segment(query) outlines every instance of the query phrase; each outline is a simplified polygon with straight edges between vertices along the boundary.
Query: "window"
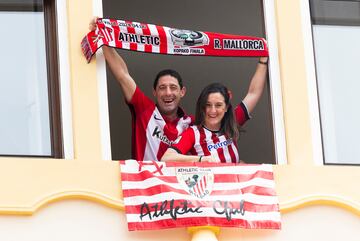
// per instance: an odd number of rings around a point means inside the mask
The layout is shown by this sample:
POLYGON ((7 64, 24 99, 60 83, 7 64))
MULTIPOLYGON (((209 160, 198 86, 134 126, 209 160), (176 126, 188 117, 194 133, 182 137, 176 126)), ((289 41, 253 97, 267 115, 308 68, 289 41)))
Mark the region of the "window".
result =
POLYGON ((2 46, 0 62, 1 67, 0 74, 1 78, 0 83, 0 155, 7 156, 41 156, 58 158, 63 156, 60 117, 60 103, 59 98, 56 32, 55 7, 55 1, 43 0, 0 0, 0 23, 2 32, 0 40, 0 46, 2 46))
MULTIPOLYGON (((178 3, 159 1, 125 1, 103 0, 103 16, 107 18, 115 18, 180 28, 242 35, 265 36, 265 29, 263 11, 263 1, 255 1, 251 0, 241 1, 234 0, 222 2, 213 0, 209 1, 183 1, 178 3), (221 16, 213 18, 215 12, 221 16)), ((230 87, 234 94, 234 104, 239 102, 245 95, 258 58, 185 57, 181 56, 171 56, 139 53, 120 50, 120 53, 127 63, 130 73, 138 85, 148 96, 152 96, 152 81, 159 70, 167 68, 176 69, 182 75, 188 91, 181 105, 188 113, 195 113, 195 102, 202 88, 209 83, 219 81, 230 87)), ((253 119, 246 124, 239 145, 240 158, 250 163, 262 162, 275 163, 274 137, 270 91, 267 89, 252 115, 253 119)), ((131 115, 123 99, 119 87, 110 70, 108 70, 108 92, 112 157, 114 160, 131 158, 131 115)))
POLYGON ((336 1, 310 0, 310 6, 315 60, 321 124, 322 138, 324 161, 325 164, 360 164, 360 151, 358 138, 360 134, 360 111, 357 105, 359 98, 358 90, 360 89, 359 75, 357 70, 359 63, 360 47, 358 43, 360 36, 360 1, 336 1))

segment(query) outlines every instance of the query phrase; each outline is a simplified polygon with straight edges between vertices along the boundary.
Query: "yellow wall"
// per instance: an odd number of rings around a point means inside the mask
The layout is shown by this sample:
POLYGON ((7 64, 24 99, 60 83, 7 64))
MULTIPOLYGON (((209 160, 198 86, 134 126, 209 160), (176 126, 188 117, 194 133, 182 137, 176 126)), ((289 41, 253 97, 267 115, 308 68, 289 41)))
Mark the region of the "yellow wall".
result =
MULTIPOLYGON (((89 20, 92 16, 92 0, 82 1, 68 1, 68 20, 73 124, 74 137, 74 160, 68 160, 29 158, 0 158, 0 214, 31 214, 48 203, 67 198, 77 198, 88 199, 118 209, 122 209, 119 166, 116 162, 101 160, 101 150, 99 120, 98 91, 95 60, 88 65, 81 53, 80 46, 81 39, 86 33, 89 20)), ((283 101, 288 159, 288 165, 274 167, 278 195, 282 212, 286 212, 310 204, 329 204, 343 207, 355 213, 360 214, 360 189, 356 184, 360 182, 360 167, 348 166, 332 166, 320 167, 314 166, 310 121, 305 64, 303 38, 301 30, 300 0, 279 0, 275 2, 280 68, 283 96, 283 101)))
POLYGON ((280 200, 280 205, 282 212, 288 211, 309 204, 332 204, 347 208, 360 215, 360 189, 353 185, 360 180, 360 171, 359 167, 350 166, 330 166, 320 167, 314 165, 310 121, 310 116, 308 99, 303 37, 302 29, 300 0, 289 1, 283 0, 278 0, 276 3, 276 8, 280 70, 282 86, 287 151, 289 164, 286 166, 276 166, 275 170, 277 190, 280 200))
POLYGON ((47 203, 66 198, 82 198, 94 200, 116 208, 122 208, 120 184, 119 165, 115 162, 101 160, 101 145, 100 140, 98 94, 95 61, 88 65, 81 53, 80 44, 82 38, 88 31, 88 23, 92 16, 92 1, 68 1, 68 18, 69 52, 72 104, 74 155, 74 160, 49 159, 43 158, 0 158, 0 188, 1 192, 0 199, 0 213, 11 214, 30 214, 47 203))

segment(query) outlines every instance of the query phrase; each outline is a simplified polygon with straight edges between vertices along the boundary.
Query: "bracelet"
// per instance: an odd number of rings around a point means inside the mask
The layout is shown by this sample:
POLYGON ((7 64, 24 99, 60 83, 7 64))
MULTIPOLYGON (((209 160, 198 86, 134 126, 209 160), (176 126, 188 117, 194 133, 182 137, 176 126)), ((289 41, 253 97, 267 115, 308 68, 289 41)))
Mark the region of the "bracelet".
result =
POLYGON ((200 163, 203 156, 201 155, 199 159, 199 161, 200 163))
POLYGON ((257 62, 264 65, 267 65, 268 63, 269 62, 264 62, 260 60, 257 62))

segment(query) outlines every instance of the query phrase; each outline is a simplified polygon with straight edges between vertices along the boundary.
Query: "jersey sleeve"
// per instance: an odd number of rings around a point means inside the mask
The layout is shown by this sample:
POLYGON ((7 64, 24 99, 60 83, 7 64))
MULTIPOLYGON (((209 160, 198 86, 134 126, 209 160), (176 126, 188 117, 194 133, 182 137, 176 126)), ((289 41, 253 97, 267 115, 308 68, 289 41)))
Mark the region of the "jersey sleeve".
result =
POLYGON ((155 105, 153 101, 142 92, 138 86, 137 86, 135 91, 131 99, 127 104, 133 108, 136 113, 140 113, 148 108, 149 106, 154 105, 155 105))
POLYGON ((178 153, 183 154, 187 154, 191 149, 194 145, 195 141, 195 137, 193 129, 190 127, 181 134, 171 146, 170 148, 171 148, 177 151, 178 153))
POLYGON ((244 102, 241 102, 241 103, 237 105, 234 111, 237 124, 241 126, 248 120, 251 118, 251 117, 246 106, 244 102))

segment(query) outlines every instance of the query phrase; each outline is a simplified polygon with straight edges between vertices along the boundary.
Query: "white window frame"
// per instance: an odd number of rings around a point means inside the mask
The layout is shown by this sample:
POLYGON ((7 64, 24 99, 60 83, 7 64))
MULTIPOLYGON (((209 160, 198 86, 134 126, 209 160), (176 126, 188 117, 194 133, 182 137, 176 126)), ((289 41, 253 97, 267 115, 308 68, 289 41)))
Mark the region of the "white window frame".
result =
MULTIPOLYGON (((282 101, 282 96, 280 75, 278 54, 275 12, 275 4, 274 0, 263 0, 265 22, 270 61, 269 67, 270 89, 274 135, 274 145, 276 161, 278 165, 287 164, 286 144, 284 123, 282 101)), ((100 49, 98 50, 96 55, 97 69, 97 74, 99 94, 100 118, 101 132, 102 154, 104 160, 111 160, 110 130, 109 123, 108 100, 107 94, 106 67, 105 60, 100 49)), ((103 15, 102 6, 102 0, 93 0, 93 15, 101 17, 103 15)))
MULTIPOLYGON (((108 96, 107 83, 106 64, 105 59, 102 53, 102 49, 99 49, 96 53, 97 78, 98 85, 99 103, 100 125, 100 130, 102 149, 101 147, 102 152, 102 156, 103 160, 112 160, 111 148, 110 129, 110 122, 108 106, 108 96)), ((93 8, 93 16, 103 17, 102 0, 92 0, 93 8)))
POLYGON ((309 0, 301 1, 301 14, 303 38, 304 46, 305 62, 307 82, 307 87, 309 108, 311 131, 312 136, 313 158, 314 164, 317 166, 323 166, 324 164, 323 150, 321 133, 320 118, 320 112, 318 100, 317 81, 316 73, 315 68, 315 61, 313 41, 312 31, 311 16, 310 9, 309 0))
POLYGON ((276 163, 279 165, 283 165, 288 163, 287 159, 286 142, 283 110, 282 99, 282 94, 280 73, 280 69, 278 53, 277 38, 276 22, 275 11, 275 0, 263 0, 264 12, 265 25, 267 41, 269 50, 269 67, 270 89, 270 93, 272 109, 272 113, 274 134, 274 139, 276 163))
POLYGON ((64 154, 63 159, 74 159, 73 135, 72 122, 72 107, 70 77, 70 69, 68 39, 67 8, 67 1, 56 1, 57 21, 57 36, 62 36, 57 38, 58 44, 58 53, 60 92, 61 114, 62 129, 63 141, 64 154))

